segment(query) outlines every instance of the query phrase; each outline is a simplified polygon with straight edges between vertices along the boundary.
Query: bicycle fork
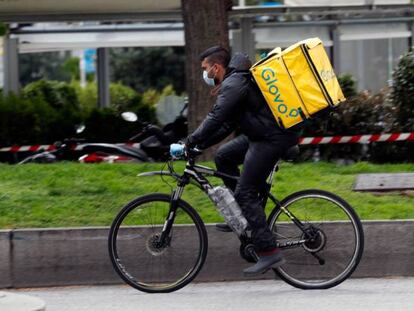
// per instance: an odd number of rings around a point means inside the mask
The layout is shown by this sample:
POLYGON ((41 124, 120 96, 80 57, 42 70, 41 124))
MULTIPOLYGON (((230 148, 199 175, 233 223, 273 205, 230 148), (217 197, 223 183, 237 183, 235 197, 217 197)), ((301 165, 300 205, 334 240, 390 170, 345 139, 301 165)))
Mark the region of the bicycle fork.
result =
POLYGON ((161 235, 159 241, 160 245, 165 245, 167 240, 169 243, 170 234, 175 218, 178 205, 178 201, 180 198, 183 192, 184 188, 184 186, 179 186, 173 191, 172 196, 170 203, 170 208, 162 230, 161 235))

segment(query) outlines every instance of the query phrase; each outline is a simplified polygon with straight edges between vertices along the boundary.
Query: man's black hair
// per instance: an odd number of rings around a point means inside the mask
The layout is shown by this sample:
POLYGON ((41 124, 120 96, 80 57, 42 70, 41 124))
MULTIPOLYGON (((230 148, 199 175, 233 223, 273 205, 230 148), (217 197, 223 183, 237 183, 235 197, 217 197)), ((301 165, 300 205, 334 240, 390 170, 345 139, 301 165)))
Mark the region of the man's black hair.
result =
POLYGON ((207 49, 202 53, 200 55, 200 59, 202 62, 205 58, 209 64, 217 63, 221 65, 225 68, 227 68, 230 61, 230 54, 228 50, 220 46, 214 46, 207 49))

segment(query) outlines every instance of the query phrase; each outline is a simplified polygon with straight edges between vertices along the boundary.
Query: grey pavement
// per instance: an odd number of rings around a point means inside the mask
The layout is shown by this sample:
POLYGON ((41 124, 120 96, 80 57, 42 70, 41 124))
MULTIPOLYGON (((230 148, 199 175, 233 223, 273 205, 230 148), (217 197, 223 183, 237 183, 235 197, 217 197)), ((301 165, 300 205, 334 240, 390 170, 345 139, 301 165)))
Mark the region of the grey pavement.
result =
POLYGON ((0 310, 3 311, 45 311, 45 303, 41 299, 34 297, 26 295, 19 294, 8 292, 0 292, 0 310))
POLYGON ((300 310, 337 311, 350 310, 355 311, 414 310, 414 278, 385 278, 381 279, 351 279, 332 289, 307 291, 296 289, 281 281, 266 280, 260 281, 227 282, 215 283, 193 283, 176 292, 167 294, 148 294, 140 292, 127 286, 89 286, 31 289, 11 290, 9 292, 25 294, 43 299, 46 303, 46 311, 108 311, 119 310, 126 311, 149 310, 153 311, 162 310, 199 310, 220 311, 235 310, 239 311, 264 310, 281 311, 300 310))

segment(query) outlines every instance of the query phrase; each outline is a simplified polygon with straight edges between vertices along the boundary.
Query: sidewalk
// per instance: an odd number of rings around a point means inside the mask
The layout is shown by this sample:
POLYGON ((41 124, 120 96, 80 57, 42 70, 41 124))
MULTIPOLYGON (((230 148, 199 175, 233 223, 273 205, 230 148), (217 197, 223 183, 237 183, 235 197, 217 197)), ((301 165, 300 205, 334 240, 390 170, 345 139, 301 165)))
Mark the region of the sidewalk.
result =
POLYGON ((295 311, 300 310, 337 311, 391 311, 389 310, 404 311, 414 310, 414 278, 383 278, 381 279, 351 279, 334 288, 327 290, 302 290, 296 289, 281 281, 274 281, 270 280, 258 281, 207 283, 193 283, 178 291, 168 294, 148 294, 140 292, 128 286, 99 286, 51 288, 16 290, 10 291, 38 297, 46 301, 48 311, 150 311, 195 311, 215 311, 231 310, 244 311, 295 311))
POLYGON ((0 292, 0 310, 3 311, 45 311, 45 303, 41 299, 25 295, 8 292, 0 292))

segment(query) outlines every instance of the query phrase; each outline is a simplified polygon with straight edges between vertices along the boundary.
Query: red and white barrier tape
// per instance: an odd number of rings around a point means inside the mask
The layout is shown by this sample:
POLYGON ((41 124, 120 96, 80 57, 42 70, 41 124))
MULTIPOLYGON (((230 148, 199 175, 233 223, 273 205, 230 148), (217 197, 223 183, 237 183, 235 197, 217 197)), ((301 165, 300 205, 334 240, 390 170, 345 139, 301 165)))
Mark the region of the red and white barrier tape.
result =
POLYGON ((35 152, 40 150, 49 151, 55 150, 57 148, 53 145, 34 145, 30 146, 16 146, 6 147, 0 148, 0 152, 9 152, 13 153, 20 152, 35 152))
POLYGON ((305 145, 330 144, 339 144, 354 143, 367 144, 373 142, 384 142, 405 141, 409 141, 414 140, 414 132, 409 133, 403 133, 381 134, 365 135, 343 136, 317 137, 310 137, 300 138, 299 145, 305 145))
MULTIPOLYGON (((56 150, 56 146, 52 144, 53 145, 42 145, 22 146, 16 146, 6 147, 0 148, 0 152, 9 152, 13 153, 22 152, 30 152, 45 151, 49 151, 56 150)), ((125 145, 138 148, 139 147, 139 143, 126 143, 128 144, 123 143, 120 143, 115 145, 125 146, 125 145)), ((74 146, 73 150, 82 150, 84 145, 80 144, 74 146)))
MULTIPOLYGON (((339 144, 354 143, 367 144, 373 142, 383 142, 406 141, 414 141, 414 132, 409 133, 403 133, 381 134, 364 135, 344 136, 313 137, 301 137, 299 141, 299 145, 307 145, 330 144, 339 144)), ((55 150, 57 148, 53 145, 35 145, 31 146, 18 146, 6 147, 0 148, 0 152, 9 152, 13 153, 20 152, 35 152, 40 150, 47 151, 55 150)), ((133 144, 116 144, 119 145, 127 145, 133 147, 138 147, 140 143, 135 143, 133 144)), ((82 144, 78 144, 73 150, 82 150, 82 144)))

